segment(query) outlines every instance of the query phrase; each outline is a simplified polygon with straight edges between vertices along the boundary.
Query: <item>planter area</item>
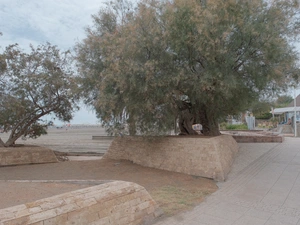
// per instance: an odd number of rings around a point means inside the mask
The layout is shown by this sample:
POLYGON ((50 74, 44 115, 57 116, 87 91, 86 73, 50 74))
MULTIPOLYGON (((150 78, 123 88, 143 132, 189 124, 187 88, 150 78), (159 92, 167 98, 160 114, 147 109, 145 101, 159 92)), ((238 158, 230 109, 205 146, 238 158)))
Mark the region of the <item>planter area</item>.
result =
POLYGON ((58 162, 58 161, 54 153, 51 149, 46 148, 37 146, 19 146, 15 147, 6 147, 0 148, 0 166, 22 165, 25 164, 48 163, 53 163, 58 162))
POLYGON ((66 225, 71 224, 75 225, 92 224, 117 224, 121 225, 136 224, 149 224, 157 217, 162 214, 156 203, 149 194, 144 187, 131 182, 118 181, 114 181, 99 185, 82 189, 51 197, 38 200, 33 202, 7 208, 0 209, 0 225, 7 225, 17 224, 36 225, 66 225))
POLYGON ((230 170, 233 162, 238 151, 238 147, 237 143, 231 135, 222 135, 215 137, 205 137, 200 135, 198 136, 177 136, 155 137, 128 136, 120 137, 116 137, 113 141, 104 157, 107 158, 119 160, 124 159, 140 165, 171 171, 209 178, 219 181, 225 181, 230 170))

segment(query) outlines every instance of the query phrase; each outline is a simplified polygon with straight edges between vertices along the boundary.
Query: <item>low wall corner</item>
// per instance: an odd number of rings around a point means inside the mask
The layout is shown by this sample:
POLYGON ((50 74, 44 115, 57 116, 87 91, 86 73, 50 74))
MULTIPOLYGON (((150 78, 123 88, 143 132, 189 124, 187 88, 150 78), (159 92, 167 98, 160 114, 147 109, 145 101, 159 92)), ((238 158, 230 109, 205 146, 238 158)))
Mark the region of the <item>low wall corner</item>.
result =
POLYGON ((116 137, 113 141, 104 157, 117 160, 128 160, 140 165, 160 169, 192 175, 210 178, 218 181, 222 181, 226 180, 227 176, 231 169, 234 160, 239 149, 237 143, 231 135, 222 135, 214 137, 206 137, 198 135, 200 136, 173 136, 145 138, 140 136, 130 136, 116 137))

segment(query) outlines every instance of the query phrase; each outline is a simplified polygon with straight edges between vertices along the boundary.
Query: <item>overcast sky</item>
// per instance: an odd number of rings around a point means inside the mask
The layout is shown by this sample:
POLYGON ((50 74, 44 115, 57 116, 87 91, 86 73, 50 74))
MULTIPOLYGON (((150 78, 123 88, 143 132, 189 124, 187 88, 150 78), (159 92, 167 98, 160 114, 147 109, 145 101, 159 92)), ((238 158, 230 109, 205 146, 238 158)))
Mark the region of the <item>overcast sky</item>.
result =
MULTIPOLYGON (((92 24, 91 15, 97 13, 101 7, 104 7, 105 0, 0 0, 0 32, 4 33, 0 38, 0 47, 4 47, 10 44, 18 43, 22 49, 29 49, 29 43, 33 44, 34 46, 48 42, 52 44, 57 45, 60 49, 65 50, 72 48, 76 42, 82 40, 85 36, 84 28, 92 24)), ((76 124, 80 124, 87 123, 92 124, 97 123, 96 117, 92 110, 88 110, 82 106, 80 111, 76 113, 74 119, 71 123, 76 124)), ((289 94, 293 95, 293 91, 289 94)), ((297 89, 297 94, 300 93, 297 89)))
MULTIPOLYGON (((72 48, 76 42, 82 40, 85 36, 84 28, 92 24, 91 14, 96 14, 103 5, 104 0, 0 0, 0 30, 3 34, 0 38, 0 45, 2 49, 6 46, 10 44, 18 43, 22 49, 29 49, 29 44, 33 44, 34 46, 48 42, 59 47, 60 49, 65 50, 72 48)), ((88 110, 82 106, 80 111, 76 113, 74 119, 71 123, 76 124, 88 123, 93 124, 97 122, 95 115, 91 110, 88 110)))

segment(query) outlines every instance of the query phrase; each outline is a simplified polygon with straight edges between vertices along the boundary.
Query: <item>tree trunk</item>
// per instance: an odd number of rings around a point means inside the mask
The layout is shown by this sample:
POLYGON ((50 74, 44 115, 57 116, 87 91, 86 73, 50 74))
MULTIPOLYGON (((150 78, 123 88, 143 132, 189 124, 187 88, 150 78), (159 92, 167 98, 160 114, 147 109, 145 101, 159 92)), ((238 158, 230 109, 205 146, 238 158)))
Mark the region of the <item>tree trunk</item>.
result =
POLYGON ((193 115, 191 113, 189 109, 185 109, 185 110, 180 111, 179 118, 179 122, 180 134, 178 135, 197 135, 198 133, 194 130, 193 130, 192 126, 194 123, 195 119, 193 115))
POLYGON ((129 135, 134 136, 136 135, 136 124, 134 119, 132 115, 129 115, 128 123, 128 127, 129 135))
POLYGON ((8 139, 5 144, 5 147, 11 147, 15 145, 15 140, 13 139, 8 139))
POLYGON ((219 130, 219 125, 217 120, 213 115, 209 114, 205 108, 204 106, 199 112, 199 120, 202 126, 202 129, 203 135, 208 136, 217 136, 221 134, 219 130))
POLYGON ((0 147, 9 147, 14 145, 16 140, 17 140, 19 136, 13 136, 11 133, 7 141, 5 143, 0 137, 0 147))
POLYGON ((26 129, 21 130, 23 131, 18 131, 17 133, 13 132, 15 131, 13 130, 8 139, 5 143, 4 146, 6 147, 10 147, 15 145, 15 141, 22 136, 25 132, 24 130, 26 129))
POLYGON ((193 104, 182 101, 181 102, 177 102, 177 105, 180 113, 179 114, 179 121, 180 135, 194 135, 198 134, 192 127, 193 124, 200 123, 202 126, 202 131, 203 135, 208 136, 216 136, 220 135, 219 126, 218 121, 216 117, 213 113, 208 112, 207 107, 208 106, 203 105, 202 104, 200 108, 197 104, 197 108, 193 108, 193 104))
POLYGON ((0 139, 0 147, 5 147, 5 143, 3 142, 1 138, 0 139))

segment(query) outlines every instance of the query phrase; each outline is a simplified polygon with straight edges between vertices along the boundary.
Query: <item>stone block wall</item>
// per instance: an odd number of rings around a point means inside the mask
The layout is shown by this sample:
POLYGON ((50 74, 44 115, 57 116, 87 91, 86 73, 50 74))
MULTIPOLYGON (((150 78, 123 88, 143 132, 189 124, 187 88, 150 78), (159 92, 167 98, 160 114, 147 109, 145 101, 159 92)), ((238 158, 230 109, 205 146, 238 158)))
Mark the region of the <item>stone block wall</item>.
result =
POLYGON ((104 157, 107 158, 119 160, 124 159, 143 166, 156 168, 171 171, 209 178, 219 181, 223 181, 226 179, 238 150, 238 145, 231 135, 222 135, 215 137, 205 137, 198 135, 200 136, 178 136, 156 137, 146 137, 132 136, 116 137, 113 141, 104 157))
POLYGON ((150 224, 152 220, 161 214, 157 205, 146 190, 141 186, 134 183, 121 181, 114 181, 103 184, 58 195, 33 202, 3 209, 0 209, 0 225, 14 225, 18 224, 35 225, 67 225, 71 224, 76 225, 94 224, 101 225, 131 225, 150 224))
POLYGON ((284 137, 282 136, 254 136, 248 135, 250 136, 242 135, 233 135, 233 138, 239 143, 271 143, 275 142, 282 143, 284 141, 284 137))
POLYGON ((51 149, 43 148, 45 147, 33 146, 22 146, 20 147, 10 147, 0 148, 0 166, 19 165, 24 164, 45 163, 49 163, 58 162, 58 161, 54 153, 51 149))

